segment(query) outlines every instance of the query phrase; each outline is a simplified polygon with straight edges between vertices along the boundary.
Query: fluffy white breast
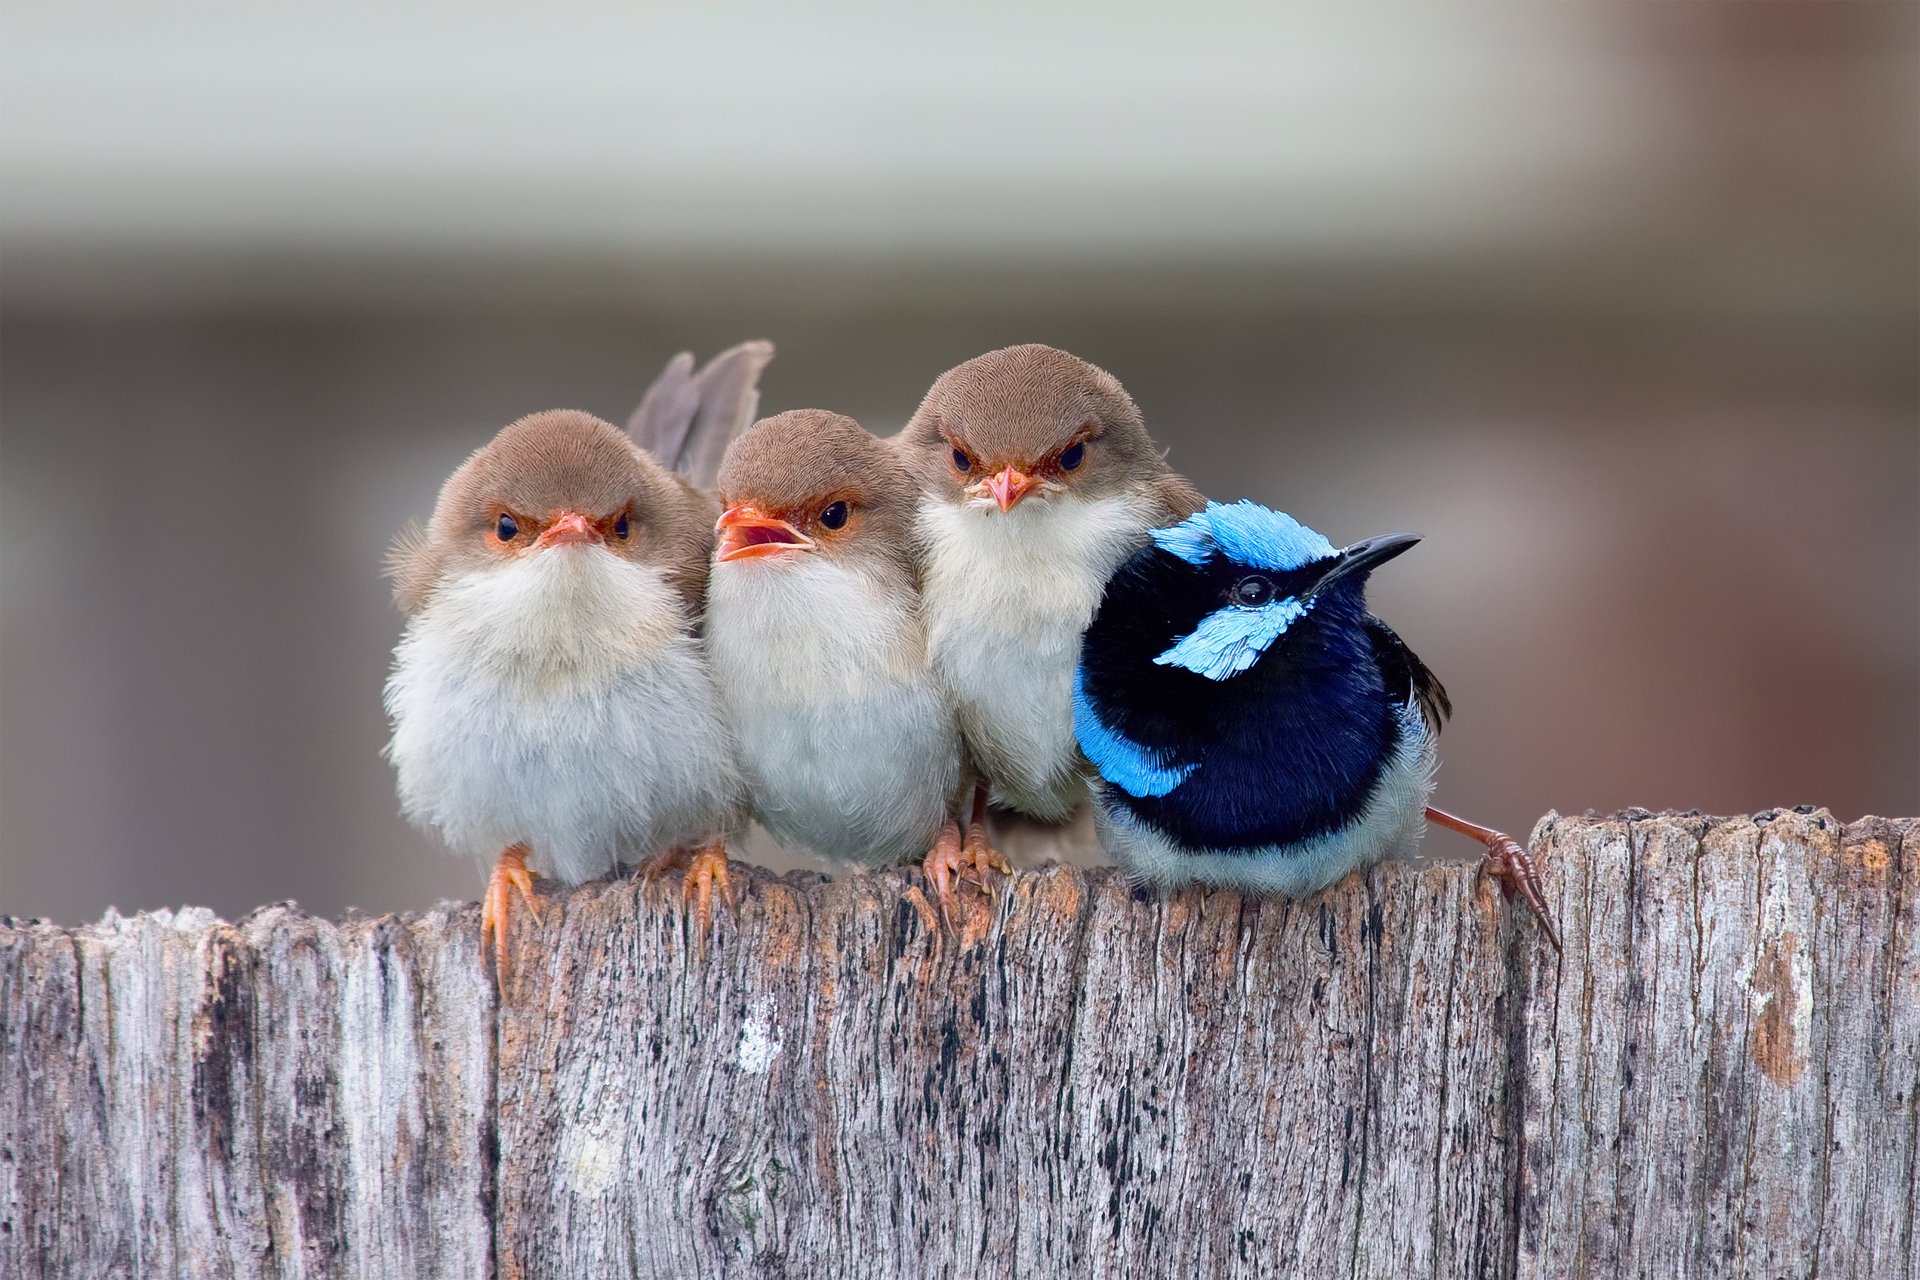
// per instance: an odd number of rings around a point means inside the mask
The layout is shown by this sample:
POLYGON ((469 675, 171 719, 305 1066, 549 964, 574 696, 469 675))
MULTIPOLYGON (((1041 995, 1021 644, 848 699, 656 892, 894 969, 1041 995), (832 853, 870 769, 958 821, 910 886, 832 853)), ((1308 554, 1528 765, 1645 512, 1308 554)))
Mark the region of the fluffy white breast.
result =
POLYGON ((1153 516, 1145 500, 1123 496, 1088 501, 1065 495, 1028 500, 1003 513, 992 502, 959 504, 924 499, 918 522, 923 554, 923 586, 931 661, 952 692, 968 750, 992 784, 995 801, 1044 820, 1064 819, 1086 794, 1085 775, 1072 729, 1072 676, 1083 631, 1090 622, 1113 570, 1144 543, 1153 516))
POLYGON ((1161 885, 1198 881, 1256 892, 1301 896, 1330 885, 1352 871, 1385 860, 1412 856, 1425 832, 1425 809, 1433 790, 1437 759, 1436 746, 1417 704, 1411 702, 1399 710, 1401 735, 1362 813, 1344 827, 1300 844, 1231 854, 1189 850, 1176 845, 1120 808, 1096 804, 1096 821, 1103 846, 1137 880, 1161 885))
POLYGON ((535 868, 572 884, 661 849, 720 836, 736 821, 742 787, 717 693, 698 642, 688 634, 684 605, 660 573, 590 546, 541 551, 444 585, 403 634, 385 693, 403 810, 415 822, 435 828, 458 851, 489 857, 516 841, 530 844, 535 868))
POLYGON ((814 554, 716 564, 709 588, 706 634, 714 669, 739 748, 757 818, 783 843, 876 865, 924 855, 943 821, 958 781, 959 739, 945 691, 928 667, 923 627, 916 598, 814 554))

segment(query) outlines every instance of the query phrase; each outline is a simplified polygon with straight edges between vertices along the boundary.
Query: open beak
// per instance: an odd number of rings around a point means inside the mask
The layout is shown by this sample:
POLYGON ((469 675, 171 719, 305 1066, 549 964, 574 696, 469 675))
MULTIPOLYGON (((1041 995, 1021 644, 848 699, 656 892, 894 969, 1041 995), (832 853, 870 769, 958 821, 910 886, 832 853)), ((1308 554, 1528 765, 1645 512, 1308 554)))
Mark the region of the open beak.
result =
POLYGON ((816 544, 788 522, 765 514, 749 504, 738 504, 726 510, 716 523, 716 533, 721 535, 715 558, 719 562, 776 555, 788 552, 813 550, 816 544))
POLYGON ((572 512, 564 512, 536 538, 536 546, 543 549, 560 546, 598 544, 604 541, 602 535, 584 515, 572 512))
POLYGON ((1031 477, 1010 465, 986 481, 987 489, 1004 514, 1031 490, 1035 487, 1037 482, 1031 477))
POLYGON ((1398 533, 1363 539, 1345 548, 1308 594, 1316 594, 1341 579, 1356 573, 1364 573, 1410 549, 1422 540, 1418 534, 1398 533))

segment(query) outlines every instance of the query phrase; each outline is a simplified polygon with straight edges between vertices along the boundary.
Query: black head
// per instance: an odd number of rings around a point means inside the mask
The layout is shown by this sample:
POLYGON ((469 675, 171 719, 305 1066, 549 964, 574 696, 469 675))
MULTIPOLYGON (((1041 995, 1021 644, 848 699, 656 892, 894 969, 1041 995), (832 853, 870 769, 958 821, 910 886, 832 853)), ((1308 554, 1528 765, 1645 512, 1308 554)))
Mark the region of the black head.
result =
POLYGON ((1180 524, 1154 531, 1152 545, 1136 555, 1112 580, 1088 640, 1093 648, 1120 646, 1134 650, 1138 659, 1219 683, 1258 666, 1268 655, 1288 648, 1287 637, 1310 633, 1321 636, 1349 620, 1356 626, 1364 616, 1364 583, 1369 570, 1416 544, 1415 535, 1398 534, 1366 539, 1342 550, 1288 516, 1249 502, 1213 504, 1180 524))

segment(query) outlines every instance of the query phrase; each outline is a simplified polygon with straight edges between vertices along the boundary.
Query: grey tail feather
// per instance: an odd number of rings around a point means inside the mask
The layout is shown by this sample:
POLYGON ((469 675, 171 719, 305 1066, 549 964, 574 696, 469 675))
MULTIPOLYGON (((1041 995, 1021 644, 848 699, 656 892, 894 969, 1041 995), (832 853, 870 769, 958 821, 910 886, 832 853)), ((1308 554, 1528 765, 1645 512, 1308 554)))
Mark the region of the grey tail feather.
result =
POLYGON ((775 353, 772 342, 759 340, 742 343, 719 354, 696 373, 693 355, 684 351, 673 358, 649 388, 626 426, 633 440, 694 485, 707 490, 713 486, 728 444, 753 422, 759 399, 758 378, 775 353))

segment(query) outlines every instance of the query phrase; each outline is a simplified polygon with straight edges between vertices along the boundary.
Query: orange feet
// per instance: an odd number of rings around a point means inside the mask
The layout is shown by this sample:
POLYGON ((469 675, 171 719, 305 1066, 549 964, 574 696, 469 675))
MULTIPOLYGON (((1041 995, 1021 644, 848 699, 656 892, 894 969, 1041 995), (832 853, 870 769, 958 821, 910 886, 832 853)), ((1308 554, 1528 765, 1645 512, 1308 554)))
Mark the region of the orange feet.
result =
POLYGON ((1524 846, 1506 834, 1469 822, 1430 806, 1425 812, 1429 820, 1481 842, 1488 849, 1480 869, 1500 883, 1503 894, 1509 902, 1517 893, 1538 921, 1557 955, 1563 951, 1540 888, 1538 875, 1524 846))
POLYGON ((993 847, 988 836, 982 816, 969 825, 963 846, 963 862, 969 868, 970 876, 988 895, 992 893, 991 873, 996 872, 1009 877, 1013 871, 1010 862, 993 847))
POLYGON ((932 848, 923 859, 922 870, 935 890, 943 915, 950 913, 954 885, 965 869, 960 830, 956 823, 949 822, 942 827, 932 848))
POLYGON ((699 927, 702 947, 712 924, 712 903, 716 892, 730 908, 737 905, 737 897, 730 876, 730 865, 723 843, 716 843, 694 850, 674 849, 647 859, 641 864, 642 873, 650 881, 657 880, 672 869, 684 867, 682 882, 683 899, 692 904, 699 927))
POLYGON ((524 845, 513 845, 499 856, 492 873, 482 903, 482 942, 484 947, 491 938, 497 990, 503 993, 507 990, 510 976, 509 917, 513 890, 517 893, 537 924, 541 921, 533 888, 533 878, 526 864, 529 849, 524 845))

